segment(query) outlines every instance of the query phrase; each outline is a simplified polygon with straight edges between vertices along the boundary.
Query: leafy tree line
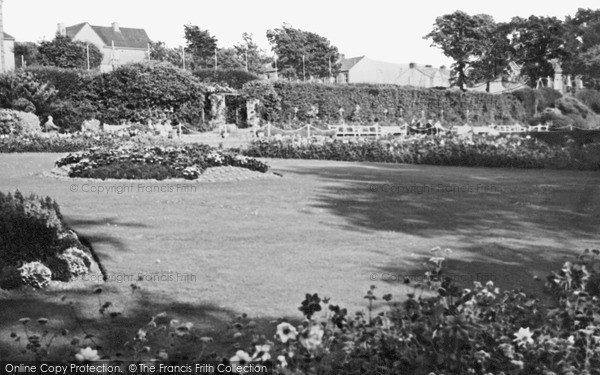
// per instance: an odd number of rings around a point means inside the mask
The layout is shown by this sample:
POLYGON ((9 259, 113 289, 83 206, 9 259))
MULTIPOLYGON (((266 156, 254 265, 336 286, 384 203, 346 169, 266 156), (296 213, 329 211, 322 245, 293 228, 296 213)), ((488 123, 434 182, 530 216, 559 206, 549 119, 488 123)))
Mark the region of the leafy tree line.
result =
MULTIPOLYGON (((301 30, 285 24, 280 28, 268 30, 266 34, 276 57, 270 56, 255 43, 252 34, 243 33, 241 42, 231 47, 219 47, 217 38, 197 25, 184 25, 185 47, 171 48, 161 41, 150 42, 150 60, 168 62, 176 66, 192 70, 218 69, 223 70, 245 70, 253 74, 262 73, 266 68, 277 69, 282 77, 297 79, 324 78, 337 75, 339 71, 339 55, 337 47, 333 46, 328 39, 315 33, 301 30)), ((27 42, 15 42, 14 52, 17 62, 17 67, 21 67, 21 58, 27 66, 41 65, 63 68, 87 68, 87 51, 89 47, 90 68, 97 68, 102 60, 102 54, 96 46, 79 41, 73 41, 70 37, 57 34, 52 41, 43 41, 39 43, 27 42)))
POLYGON ((511 74, 510 63, 516 64, 521 67, 521 76, 526 78, 530 86, 535 86, 539 78, 554 77, 553 59, 559 62, 563 70, 563 74, 582 77, 586 87, 600 88, 600 10, 584 9, 580 8, 574 16, 569 16, 562 20, 552 17, 541 17, 532 15, 528 18, 515 17, 509 22, 495 22, 492 16, 484 14, 472 15, 459 11, 436 18, 432 31, 423 38, 431 40, 432 46, 441 48, 445 55, 453 59, 451 82, 462 89, 479 82, 490 82, 497 78, 511 74))

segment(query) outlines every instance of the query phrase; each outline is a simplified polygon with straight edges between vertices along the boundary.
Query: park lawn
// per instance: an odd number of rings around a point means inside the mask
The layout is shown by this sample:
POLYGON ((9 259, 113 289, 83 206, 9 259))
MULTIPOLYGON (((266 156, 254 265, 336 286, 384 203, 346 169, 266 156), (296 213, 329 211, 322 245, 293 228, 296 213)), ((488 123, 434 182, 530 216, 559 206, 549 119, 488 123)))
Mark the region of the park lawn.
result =
POLYGON ((65 181, 41 176, 61 154, 4 154, 0 156, 0 191, 20 190, 25 194, 49 195, 58 202, 68 224, 91 241, 108 271, 110 283, 80 281, 67 285, 57 285, 42 291, 0 293, 0 358, 15 356, 14 345, 8 343, 8 334, 19 327, 19 317, 49 318, 51 327, 65 327, 77 332, 80 322, 108 346, 120 346, 155 314, 166 310, 182 321, 192 321, 201 332, 215 336, 222 345, 231 343, 230 321, 245 312, 264 325, 279 317, 300 318, 297 308, 307 292, 333 298, 330 302, 354 309, 365 309, 364 292, 374 284, 378 295, 389 293, 401 300, 421 279, 432 247, 452 248, 447 263, 449 275, 467 287, 474 281, 493 281, 502 288, 523 287, 526 291, 541 295, 543 281, 548 272, 559 269, 564 261, 586 248, 600 248, 600 175, 596 172, 468 168, 295 160, 266 160, 282 178, 220 183, 186 184, 166 182, 65 181), (123 314, 113 319, 99 316, 98 306, 108 300, 123 314), (115 189, 109 193, 82 192, 100 187, 115 189), (60 299, 62 295, 75 302, 72 309, 60 299), (105 291, 99 296, 91 293, 97 284, 105 291), (142 287, 132 294, 131 283, 142 287), (412 282, 406 286, 403 281, 407 275, 412 282))

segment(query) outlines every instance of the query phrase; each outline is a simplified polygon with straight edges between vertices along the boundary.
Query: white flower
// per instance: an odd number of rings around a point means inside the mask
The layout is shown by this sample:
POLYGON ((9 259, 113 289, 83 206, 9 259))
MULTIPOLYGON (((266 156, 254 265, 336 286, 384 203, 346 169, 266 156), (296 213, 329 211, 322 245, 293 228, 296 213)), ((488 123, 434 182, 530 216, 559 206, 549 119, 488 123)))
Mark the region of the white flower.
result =
POLYGON ((310 351, 316 349, 321 346, 322 342, 322 338, 324 333, 323 329, 320 326, 316 325, 310 328, 310 331, 306 332, 300 337, 300 341, 303 346, 310 351))
POLYGON ((525 328, 521 327, 518 332, 513 335, 516 337, 513 341, 518 342, 518 345, 521 346, 526 344, 531 344, 534 342, 532 338, 533 334, 534 333, 530 331, 529 327, 525 328))
POLYGON ((266 361, 270 359, 271 357, 269 353, 271 346, 266 344, 264 345, 257 345, 255 346, 256 350, 255 354, 252 357, 253 360, 259 359, 262 361, 266 361))
POLYGON ((281 322, 277 327, 277 331, 275 337, 279 339, 282 343, 286 343, 289 340, 295 340, 298 334, 296 328, 291 325, 291 324, 285 322, 281 322))
POLYGON ((100 359, 99 354, 98 356, 98 351, 90 348, 91 347, 86 347, 85 349, 81 349, 75 356, 76 359, 81 362, 87 362, 96 361, 100 359))
POLYGON ((233 363, 240 364, 238 365, 243 365, 252 361, 252 359, 249 355, 249 354, 242 350, 238 350, 234 356, 230 358, 230 362, 233 363))
POLYGON ((280 354, 277 358, 277 360, 281 366, 282 367, 284 368, 287 367, 287 362, 285 356, 281 355, 280 354))

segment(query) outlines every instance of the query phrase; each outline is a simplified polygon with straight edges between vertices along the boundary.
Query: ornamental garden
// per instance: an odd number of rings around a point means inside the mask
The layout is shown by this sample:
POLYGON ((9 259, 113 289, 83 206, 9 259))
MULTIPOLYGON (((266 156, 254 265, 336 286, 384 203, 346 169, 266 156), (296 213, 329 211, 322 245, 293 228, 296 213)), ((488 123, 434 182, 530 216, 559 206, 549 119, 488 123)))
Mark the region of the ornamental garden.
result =
POLYGON ((589 89, 565 96, 546 88, 495 95, 384 86, 249 81, 239 90, 213 84, 166 64, 133 64, 102 75, 43 67, 1 76, 0 147, 0 289, 0 357, 18 360, 59 360, 67 364, 121 366, 124 360, 140 366, 204 363, 207 373, 247 373, 266 370, 276 373, 503 374, 597 373, 600 366, 600 287, 598 227, 600 215, 600 145, 595 131, 600 125, 598 94, 589 89), (440 123, 443 131, 407 136, 337 137, 328 126, 342 124, 389 127, 419 122, 440 123), (454 134, 451 127, 469 125, 544 125, 551 129, 577 129, 549 139, 532 134, 454 134), (309 124, 320 131, 308 136, 294 131, 309 124), (274 135, 256 136, 272 126, 284 130, 274 135))

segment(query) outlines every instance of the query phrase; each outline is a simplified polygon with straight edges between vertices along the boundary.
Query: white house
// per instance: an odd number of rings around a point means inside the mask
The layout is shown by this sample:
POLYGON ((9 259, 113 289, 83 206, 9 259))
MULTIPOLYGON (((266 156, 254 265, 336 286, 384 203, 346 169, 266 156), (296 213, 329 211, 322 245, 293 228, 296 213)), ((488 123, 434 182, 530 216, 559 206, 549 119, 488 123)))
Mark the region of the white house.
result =
POLYGON ((150 39, 144 29, 120 27, 118 23, 114 22, 109 27, 101 26, 94 26, 86 22, 75 25, 66 28, 62 23, 58 24, 58 34, 71 37, 74 40, 85 42, 96 45, 103 54, 103 59, 100 67, 101 71, 109 71, 120 65, 148 60, 150 39))
POLYGON ((359 83, 392 84, 420 87, 449 87, 450 71, 445 67, 435 68, 430 65, 419 65, 414 63, 406 64, 402 64, 383 62, 370 59, 364 56, 350 58, 342 58, 340 72, 336 78, 336 82, 341 83, 359 83))
POLYGON ((3 47, 4 51, 4 71, 13 71, 15 68, 15 63, 14 48, 15 38, 5 32, 3 33, 4 45, 3 47))

